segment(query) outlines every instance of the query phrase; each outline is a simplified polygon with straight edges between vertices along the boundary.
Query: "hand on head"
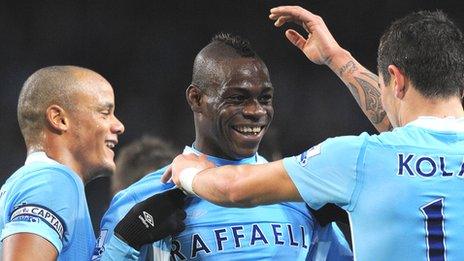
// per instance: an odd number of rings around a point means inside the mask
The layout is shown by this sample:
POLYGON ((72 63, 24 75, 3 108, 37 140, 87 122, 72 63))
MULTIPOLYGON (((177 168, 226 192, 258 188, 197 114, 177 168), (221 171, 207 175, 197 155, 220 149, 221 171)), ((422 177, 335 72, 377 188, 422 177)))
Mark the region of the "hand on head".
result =
POLYGON ((292 29, 286 30, 285 34, 289 41, 300 49, 308 58, 308 59, 317 64, 329 64, 334 55, 343 50, 338 44, 331 34, 321 17, 310 12, 298 6, 280 6, 270 10, 269 18, 275 21, 274 26, 279 27, 288 22, 293 22, 303 27, 308 34, 307 38, 304 37, 296 31, 292 29))
POLYGON ((198 156, 194 154, 181 154, 176 157, 168 168, 163 175, 160 182, 167 183, 170 179, 174 183, 180 188, 182 188, 182 185, 180 181, 180 176, 183 170, 189 169, 193 168, 199 171, 206 169, 216 167, 212 162, 208 161, 206 156, 202 155, 198 156))

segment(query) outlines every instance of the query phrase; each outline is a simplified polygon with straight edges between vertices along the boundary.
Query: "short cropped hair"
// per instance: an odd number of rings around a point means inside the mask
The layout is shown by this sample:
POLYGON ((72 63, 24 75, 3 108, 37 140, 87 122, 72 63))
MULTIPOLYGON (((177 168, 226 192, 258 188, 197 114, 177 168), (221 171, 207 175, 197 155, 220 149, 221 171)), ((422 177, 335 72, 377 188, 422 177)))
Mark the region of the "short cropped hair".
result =
POLYGON ((24 83, 19 96, 17 111, 18 122, 27 146, 41 142, 42 132, 44 128, 46 120, 45 112, 48 107, 53 104, 59 105, 65 109, 71 110, 75 109, 75 102, 72 98, 77 88, 77 81, 72 72, 76 70, 89 70, 84 68, 73 66, 51 66, 40 69, 32 74, 24 83))
POLYGON ((138 139, 123 147, 121 149, 116 160, 116 170, 112 178, 112 190, 113 194, 121 190, 126 188, 143 177, 147 174, 160 168, 170 163, 179 152, 174 147, 172 144, 160 138, 146 135, 139 139, 138 139))
POLYGON ((386 85, 390 80, 390 75, 388 72, 388 65, 396 65, 411 81, 415 87, 424 97, 431 98, 447 98, 455 95, 459 95, 464 85, 464 41, 462 31, 441 11, 420 11, 411 14, 394 22, 385 32, 381 38, 378 51, 378 70, 383 77, 386 85))

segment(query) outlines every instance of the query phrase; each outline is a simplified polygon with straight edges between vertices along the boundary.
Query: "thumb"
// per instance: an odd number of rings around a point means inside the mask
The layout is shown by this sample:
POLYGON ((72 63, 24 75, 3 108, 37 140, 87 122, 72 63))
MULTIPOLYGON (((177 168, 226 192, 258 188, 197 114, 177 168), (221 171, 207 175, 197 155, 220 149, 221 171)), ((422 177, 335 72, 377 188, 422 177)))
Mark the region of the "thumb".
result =
POLYGON ((290 42, 301 50, 303 50, 304 47, 306 43, 306 39, 302 36, 296 31, 292 29, 288 29, 290 30, 286 30, 285 34, 287 38, 290 42))
POLYGON ((166 183, 170 181, 172 174, 172 165, 169 165, 168 167, 163 174, 161 178, 161 182, 164 183, 166 183))

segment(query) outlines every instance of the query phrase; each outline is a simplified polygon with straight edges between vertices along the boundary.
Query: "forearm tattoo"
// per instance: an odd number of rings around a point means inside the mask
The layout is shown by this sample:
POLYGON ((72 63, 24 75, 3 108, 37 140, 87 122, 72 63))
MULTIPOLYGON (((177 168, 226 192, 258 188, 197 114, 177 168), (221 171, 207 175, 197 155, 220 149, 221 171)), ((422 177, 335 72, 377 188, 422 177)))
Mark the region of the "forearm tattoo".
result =
POLYGON ((338 72, 339 76, 341 76, 345 73, 353 73, 356 69, 357 71, 356 63, 355 65, 354 61, 350 60, 350 61, 341 67, 338 72))
POLYGON ((362 72, 360 73, 370 78, 376 82, 380 81, 379 80, 378 76, 374 74, 369 71, 365 72, 362 72))
MULTIPOLYGON (((374 124, 378 124, 382 122, 386 115, 386 114, 381 105, 380 92, 377 88, 367 81, 363 79, 358 77, 353 77, 359 85, 363 91, 365 99, 365 107, 366 113, 370 120, 374 124)), ((364 75, 368 76, 365 72, 364 75)))
POLYGON ((356 86, 351 83, 347 83, 349 84, 347 85, 350 91, 358 104, 362 107, 358 91, 356 87, 356 86))
MULTIPOLYGON (((373 85, 365 78, 357 77, 352 74, 359 69, 355 62, 351 60, 341 67, 338 71, 339 76, 342 77, 346 74, 349 74, 348 79, 351 75, 355 79, 356 83, 348 82, 347 86, 357 102, 365 112, 366 115, 373 124, 379 124, 383 121, 386 116, 386 114, 382 107, 381 103, 380 92, 378 87, 373 85), (361 102, 361 98, 358 89, 357 85, 361 87, 364 95, 364 101, 366 102, 361 102)), ((377 83, 379 79, 376 75, 368 71, 360 71, 361 76, 364 76, 377 83)))

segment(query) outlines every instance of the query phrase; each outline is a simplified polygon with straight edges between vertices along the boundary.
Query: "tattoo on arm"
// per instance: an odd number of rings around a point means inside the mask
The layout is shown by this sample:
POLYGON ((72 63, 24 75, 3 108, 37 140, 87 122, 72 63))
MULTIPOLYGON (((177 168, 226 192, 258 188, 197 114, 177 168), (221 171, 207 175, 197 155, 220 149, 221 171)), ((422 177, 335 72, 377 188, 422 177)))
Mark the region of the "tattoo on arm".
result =
POLYGON ((341 76, 345 73, 347 72, 349 73, 353 73, 356 69, 357 71, 356 63, 355 65, 354 61, 351 60, 348 62, 340 68, 338 72, 339 76, 341 76))
POLYGON ((377 88, 367 81, 358 77, 354 77, 357 82, 361 87, 364 93, 365 99, 365 106, 366 113, 373 124, 378 124, 382 122, 386 115, 386 114, 382 107, 380 97, 380 92, 377 88))
POLYGON ((355 85, 351 83, 347 83, 350 85, 347 85, 350 91, 358 104, 361 106, 361 104, 359 94, 357 89, 355 85))
MULTIPOLYGON (((378 86, 371 84, 371 81, 377 83, 379 80, 378 76, 370 72, 370 71, 359 68, 354 60, 350 60, 338 70, 338 76, 348 82, 347 85, 348 88, 359 105, 363 110, 371 122, 375 125, 382 123, 386 116, 386 113, 383 109, 381 104, 380 91, 378 86), (363 104, 361 101, 360 91, 358 90, 359 86, 360 86, 364 95, 363 104), (354 78, 356 82, 349 82, 348 79, 352 77, 354 78), (359 71, 359 77, 352 75, 357 71, 359 71)), ((390 122, 388 122, 387 130, 392 130, 393 128, 390 122)))
POLYGON ((378 76, 374 74, 369 71, 365 72, 362 72, 360 73, 370 78, 376 82, 380 81, 379 80, 378 76))

